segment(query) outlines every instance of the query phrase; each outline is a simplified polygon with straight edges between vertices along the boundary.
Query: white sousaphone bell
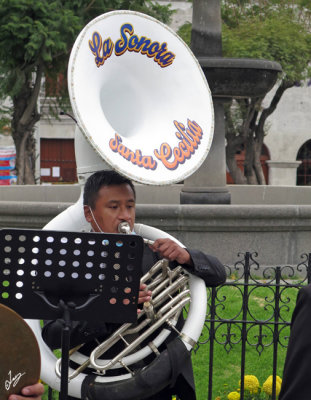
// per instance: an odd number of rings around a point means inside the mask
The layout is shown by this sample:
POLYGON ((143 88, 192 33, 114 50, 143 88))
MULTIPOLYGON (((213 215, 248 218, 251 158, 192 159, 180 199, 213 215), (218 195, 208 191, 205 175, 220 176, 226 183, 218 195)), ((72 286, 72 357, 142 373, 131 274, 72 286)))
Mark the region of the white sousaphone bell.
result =
MULTIPOLYGON (((137 182, 152 185, 164 185, 182 181, 199 168, 208 154, 212 141, 214 125, 212 98, 207 82, 198 62, 188 47, 171 29, 153 18, 140 13, 129 11, 114 11, 95 18, 81 31, 72 49, 68 69, 68 84, 72 108, 77 122, 75 143, 78 178, 82 186, 86 178, 97 170, 113 169, 137 182)), ((120 399, 134 399, 148 397, 156 390, 168 384, 170 372, 160 355, 154 368, 163 369, 163 376, 153 383, 157 387, 146 392, 146 387, 139 387, 136 377, 126 370, 112 378, 99 373, 93 383, 100 387, 101 398, 120 399)), ((206 311, 206 290, 204 281, 190 274, 189 281, 191 300, 187 318, 177 342, 182 342, 187 353, 198 339, 203 328, 206 311)), ((44 229, 56 230, 79 231, 90 228, 83 216, 82 195, 77 202, 47 224, 44 229)), ((27 321, 35 333, 40 347, 42 359, 41 379, 55 389, 60 390, 59 372, 55 372, 56 357, 42 339, 39 321, 27 321)), ((70 395, 79 398, 84 397, 88 389, 88 375, 83 372, 76 376, 72 377, 69 382, 68 391, 70 395)), ((141 224, 135 224, 136 233, 151 241, 161 237, 172 237, 163 231, 141 224)), ((130 366, 153 351, 147 346, 141 350, 127 355, 119 361, 130 366)), ((157 346, 162 344, 171 332, 164 328, 156 338, 157 346)), ((74 358, 84 363, 84 355, 77 353, 74 358)), ((145 374, 152 373, 152 366, 146 368, 145 374)), ((112 368, 120 368, 120 363, 112 368)))

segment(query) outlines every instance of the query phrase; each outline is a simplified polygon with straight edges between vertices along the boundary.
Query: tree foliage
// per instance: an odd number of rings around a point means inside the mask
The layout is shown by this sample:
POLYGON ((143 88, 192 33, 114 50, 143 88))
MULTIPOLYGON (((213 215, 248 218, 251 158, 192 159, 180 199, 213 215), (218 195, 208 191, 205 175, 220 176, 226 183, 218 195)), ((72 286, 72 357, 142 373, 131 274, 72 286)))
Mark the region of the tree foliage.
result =
POLYGON ((55 77, 59 72, 65 72, 71 48, 77 35, 90 20, 105 12, 120 9, 128 9, 143 12, 153 16, 165 22, 169 19, 171 12, 168 6, 161 6, 149 0, 0 0, 0 95, 2 99, 9 97, 12 103, 12 118, 11 123, 13 139, 16 147, 18 184, 34 183, 34 172, 35 150, 33 134, 34 128, 40 117, 37 106, 43 76, 47 74, 55 77))
MULTIPOLYGON (((260 162, 260 158, 264 137, 266 133, 266 120, 273 113, 285 91, 296 84, 305 80, 311 76, 310 62, 311 58, 311 5, 309 0, 222 0, 222 44, 224 57, 266 59, 276 61, 281 64, 283 71, 280 75, 273 96, 266 106, 267 100, 259 98, 234 99, 231 104, 225 106, 227 144, 226 148, 227 164, 235 183, 264 184, 265 182, 260 162), (237 166, 235 158, 235 153, 245 151, 244 175, 237 166)), ((189 27, 184 27, 186 40, 189 40, 189 27)))
POLYGON ((303 13, 303 10, 297 8, 299 2, 294 6, 293 1, 285 0, 278 1, 264 1, 252 6, 248 5, 231 7, 233 6, 229 4, 234 2, 225 1, 223 5, 223 22, 222 33, 223 53, 225 57, 254 58, 263 58, 277 61, 282 65, 283 73, 282 79, 293 82, 302 80, 310 75, 310 68, 308 64, 310 60, 310 56, 311 32, 309 31, 310 15, 307 9, 303 13))

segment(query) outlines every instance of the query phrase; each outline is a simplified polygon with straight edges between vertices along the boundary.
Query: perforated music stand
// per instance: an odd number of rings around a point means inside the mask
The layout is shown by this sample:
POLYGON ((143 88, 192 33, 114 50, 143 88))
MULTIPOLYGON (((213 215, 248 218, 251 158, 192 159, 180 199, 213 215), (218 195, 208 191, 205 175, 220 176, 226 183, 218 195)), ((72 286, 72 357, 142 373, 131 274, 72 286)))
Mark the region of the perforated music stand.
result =
POLYGON ((136 235, 49 231, 17 229, 1 229, 0 234, 0 262, 3 267, 0 273, 0 302, 16 311, 24 318, 31 319, 43 319, 52 320, 60 318, 65 319, 65 325, 62 332, 62 366, 60 398, 66 399, 68 391, 68 377, 71 322, 83 320, 90 321, 96 321, 100 318, 103 322, 116 323, 135 322, 137 317, 137 306, 143 250, 143 239, 136 235))

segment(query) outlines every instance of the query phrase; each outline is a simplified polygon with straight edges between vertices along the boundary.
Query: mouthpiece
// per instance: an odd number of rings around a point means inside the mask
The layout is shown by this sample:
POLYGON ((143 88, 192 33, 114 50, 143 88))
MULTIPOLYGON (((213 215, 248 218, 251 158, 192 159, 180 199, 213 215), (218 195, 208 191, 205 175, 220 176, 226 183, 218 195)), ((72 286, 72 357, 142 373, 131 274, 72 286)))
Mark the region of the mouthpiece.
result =
POLYGON ((129 226, 128 222, 125 221, 121 222, 118 226, 118 232, 121 233, 125 234, 129 234, 131 233, 130 224, 129 226))

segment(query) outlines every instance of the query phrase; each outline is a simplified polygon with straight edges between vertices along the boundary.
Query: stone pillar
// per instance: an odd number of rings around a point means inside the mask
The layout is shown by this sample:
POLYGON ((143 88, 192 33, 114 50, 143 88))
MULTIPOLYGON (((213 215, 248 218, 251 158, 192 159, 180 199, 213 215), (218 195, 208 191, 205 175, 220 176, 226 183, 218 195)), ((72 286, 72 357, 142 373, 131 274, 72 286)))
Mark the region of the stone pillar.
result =
POLYGON ((224 114, 222 101, 219 99, 214 99, 215 125, 215 130, 212 145, 208 155, 200 168, 190 177, 185 180, 183 188, 181 192, 180 199, 181 204, 226 204, 230 203, 230 194, 226 187, 226 172, 224 122, 224 114))
POLYGON ((267 162, 269 169, 269 185, 282 186, 296 186, 297 170, 298 167, 301 163, 301 161, 292 161, 288 162, 284 161, 273 161, 269 160, 265 162, 267 162))
MULTIPOLYGON (((219 99, 213 97, 215 120, 215 125, 213 142, 207 158, 199 169, 195 173, 185 180, 183 188, 180 195, 180 200, 181 204, 226 204, 230 203, 230 194, 226 186, 226 168, 225 145, 225 132, 224 119, 223 100, 219 99)), ((193 18, 191 48, 200 63, 200 57, 220 57, 222 54, 221 31, 221 25, 220 0, 193 0, 193 18)))
POLYGON ((222 56, 221 26, 220 0, 193 0, 193 9, 191 41, 191 49, 197 57, 204 57, 209 56, 213 57, 218 56, 222 56))

